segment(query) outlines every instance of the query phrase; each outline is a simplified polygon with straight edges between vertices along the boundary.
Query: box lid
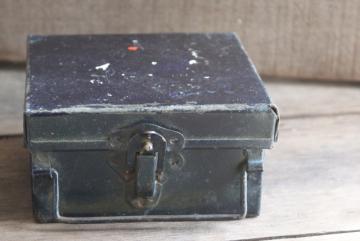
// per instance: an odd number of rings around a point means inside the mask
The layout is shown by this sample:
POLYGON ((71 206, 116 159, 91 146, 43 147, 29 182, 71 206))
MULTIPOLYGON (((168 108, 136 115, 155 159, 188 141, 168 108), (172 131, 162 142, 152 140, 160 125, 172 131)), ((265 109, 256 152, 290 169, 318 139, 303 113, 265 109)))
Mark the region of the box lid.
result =
MULTIPOLYGON (((107 113, 125 114, 138 113, 174 113, 183 112, 204 114, 224 112, 237 113, 268 113, 269 118, 259 117, 265 122, 271 122, 262 127, 269 129, 263 138, 273 139, 276 133, 278 115, 267 94, 260 78, 234 33, 212 33, 210 34, 143 34, 119 35, 29 36, 28 41, 28 51, 25 117, 25 125, 27 129, 27 139, 38 139, 61 138, 66 141, 65 129, 60 136, 61 122, 57 120, 58 129, 46 129, 44 120, 50 122, 62 115, 77 115, 107 113), (40 118, 43 127, 37 126, 40 118)), ((70 124, 69 116, 65 123, 70 124)), ((214 131, 212 126, 207 132, 214 131)), ((90 129, 87 136, 91 137, 90 129)), ((191 118, 198 118, 194 114, 191 118)))

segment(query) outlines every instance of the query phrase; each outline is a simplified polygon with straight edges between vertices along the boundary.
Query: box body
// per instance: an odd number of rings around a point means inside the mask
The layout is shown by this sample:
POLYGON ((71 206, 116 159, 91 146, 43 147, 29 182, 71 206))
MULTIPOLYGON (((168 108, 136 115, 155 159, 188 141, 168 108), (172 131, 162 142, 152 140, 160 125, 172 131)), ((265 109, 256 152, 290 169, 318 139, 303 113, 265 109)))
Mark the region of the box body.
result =
POLYGON ((27 84, 24 123, 26 145, 31 152, 33 203, 35 217, 42 222, 100 222, 123 221, 236 219, 258 215, 260 206, 262 162, 262 150, 271 147, 277 135, 278 113, 269 98, 256 71, 235 35, 231 33, 208 34, 151 34, 117 35, 47 36, 31 36, 28 40, 27 84))

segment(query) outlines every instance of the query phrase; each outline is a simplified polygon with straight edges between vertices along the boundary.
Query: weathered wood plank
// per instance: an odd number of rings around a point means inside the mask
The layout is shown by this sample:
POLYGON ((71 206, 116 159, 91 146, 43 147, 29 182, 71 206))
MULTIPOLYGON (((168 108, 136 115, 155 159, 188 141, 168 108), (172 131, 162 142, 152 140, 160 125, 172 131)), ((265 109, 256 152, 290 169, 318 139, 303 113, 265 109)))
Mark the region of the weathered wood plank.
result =
POLYGON ((315 116, 332 116, 337 115, 360 114, 360 85, 338 84, 329 84, 297 82, 289 83, 285 80, 280 80, 272 79, 266 82, 266 86, 275 104, 279 107, 280 113, 282 118, 299 118, 315 116))
MULTIPOLYGON (((30 184, 27 152, 22 149, 22 142, 20 138, 0 139, 0 232, 4 240, 102 240, 107 239, 126 240, 233 240, 312 233, 358 229, 360 225, 360 174, 360 156, 358 138, 360 131, 360 115, 346 115, 330 118, 305 118, 284 120, 281 124, 279 142, 272 151, 268 152, 266 157, 264 177, 263 203, 261 217, 237 221, 215 222, 126 223, 81 225, 49 224, 42 225, 34 223, 31 218, 30 199, 30 184)), ((358 234, 345 234, 351 238, 356 238, 358 234)))
POLYGON ((359 241, 360 239, 360 233, 357 232, 355 233, 339 234, 323 235, 307 237, 300 238, 296 238, 282 239, 281 237, 281 241, 325 241, 323 240, 330 241, 359 241))
POLYGON ((295 0, 291 1, 283 0, 229 0, 225 1, 211 0, 121 0, 85 1, 80 4, 75 0, 54 1, 42 0, 2 0, 0 10, 0 60, 24 61, 26 47, 25 42, 26 34, 76 34, 101 33, 169 32, 235 31, 239 34, 252 58, 262 74, 273 76, 354 80, 360 80, 360 25, 360 2, 356 0, 295 0))
POLYGON ((0 135, 14 134, 18 134, 22 133, 22 115, 24 102, 25 84, 25 71, 22 69, 0 69, 0 135))
MULTIPOLYGON (((352 230, 348 231, 331 232, 319 233, 307 233, 296 235, 270 236, 272 237, 262 237, 246 239, 241 239, 241 240, 242 241, 265 241, 274 240, 295 241, 325 241, 323 240, 330 241, 356 241, 360 240, 360 231, 358 230, 352 230)), ((241 241, 240 240, 235 240, 237 241, 241 241)))

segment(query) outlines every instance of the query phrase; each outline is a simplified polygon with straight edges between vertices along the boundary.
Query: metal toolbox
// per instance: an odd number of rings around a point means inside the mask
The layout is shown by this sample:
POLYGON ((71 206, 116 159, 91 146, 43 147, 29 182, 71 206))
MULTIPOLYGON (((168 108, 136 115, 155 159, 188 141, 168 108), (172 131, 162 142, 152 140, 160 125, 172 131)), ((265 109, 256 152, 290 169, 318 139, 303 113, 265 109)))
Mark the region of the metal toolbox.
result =
POLYGON ((25 143, 31 154, 33 208, 36 219, 41 222, 95 222, 173 220, 207 220, 236 219, 259 215, 261 192, 262 158, 263 149, 269 149, 277 137, 278 113, 267 94, 260 78, 234 33, 212 33, 208 34, 161 34, 34 36, 28 37, 28 49, 25 112, 24 117, 25 143))

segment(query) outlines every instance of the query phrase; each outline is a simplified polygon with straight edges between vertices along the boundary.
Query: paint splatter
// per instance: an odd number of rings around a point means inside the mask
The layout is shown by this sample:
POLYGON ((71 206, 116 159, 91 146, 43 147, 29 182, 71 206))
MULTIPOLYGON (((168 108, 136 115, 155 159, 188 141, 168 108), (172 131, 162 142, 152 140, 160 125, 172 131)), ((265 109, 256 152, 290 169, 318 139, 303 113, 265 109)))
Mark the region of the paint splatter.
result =
POLYGON ((113 95, 111 93, 107 93, 107 96, 111 97, 113 95))
POLYGON ((202 78, 207 79, 211 78, 209 77, 211 76, 205 76, 202 78))
POLYGON ((148 76, 151 77, 154 75, 150 73, 149 72, 148 76))
POLYGON ((129 47, 128 45, 128 49, 127 47, 128 51, 133 52, 137 51, 139 48, 139 47, 134 45, 130 45, 129 47))
POLYGON ((194 58, 198 58, 199 57, 197 52, 194 50, 192 51, 191 52, 191 53, 194 58))
POLYGON ((192 60, 189 60, 188 64, 189 62, 189 65, 193 65, 199 63, 194 59, 190 59, 192 60))
POLYGON ((95 82, 100 85, 104 84, 102 83, 104 82, 98 79, 91 79, 90 82, 91 84, 95 84, 95 82))
POLYGON ((156 61, 152 61, 151 64, 155 66, 156 64, 157 66, 157 62, 156 61))
POLYGON ((110 63, 105 63, 107 64, 100 65, 95 67, 96 70, 102 69, 100 70, 106 71, 110 65, 110 63))

